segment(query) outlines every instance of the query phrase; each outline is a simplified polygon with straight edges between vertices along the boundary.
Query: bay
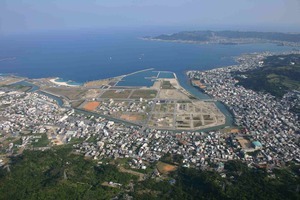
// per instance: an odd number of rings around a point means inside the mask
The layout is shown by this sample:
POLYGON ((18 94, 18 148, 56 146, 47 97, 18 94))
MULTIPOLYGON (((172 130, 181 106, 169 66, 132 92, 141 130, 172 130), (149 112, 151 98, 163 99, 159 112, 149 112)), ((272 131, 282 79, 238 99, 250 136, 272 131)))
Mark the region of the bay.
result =
POLYGON ((138 38, 147 35, 147 32, 123 32, 71 31, 67 32, 57 32, 0 37, 0 73, 10 73, 31 78, 54 77, 59 77, 66 81, 71 80, 82 83, 88 81, 112 77, 126 74, 146 68, 154 68, 155 70, 175 72, 180 80, 184 75, 184 71, 189 70, 204 70, 234 64, 233 57, 245 53, 269 51, 276 52, 292 50, 290 47, 277 46, 273 44, 224 45, 213 44, 205 45, 150 41, 142 40, 138 38))

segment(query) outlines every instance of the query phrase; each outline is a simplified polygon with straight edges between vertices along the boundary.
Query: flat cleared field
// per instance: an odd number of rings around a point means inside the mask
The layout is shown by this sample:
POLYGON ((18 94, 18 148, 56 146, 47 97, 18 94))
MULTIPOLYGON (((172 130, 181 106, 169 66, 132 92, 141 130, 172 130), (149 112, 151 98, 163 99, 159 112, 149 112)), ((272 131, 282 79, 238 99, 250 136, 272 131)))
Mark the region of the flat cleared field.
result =
POLYGON ((162 174, 168 174, 168 173, 176 170, 177 168, 177 166, 169 164, 162 162, 159 161, 157 164, 157 170, 162 174))
POLYGON ((80 106, 84 101, 85 100, 81 100, 77 101, 73 101, 71 104, 72 107, 76 108, 80 106))
POLYGON ((203 126, 202 121, 193 121, 193 127, 195 128, 203 126))
POLYGON ((171 83, 170 81, 163 81, 161 85, 161 88, 164 89, 175 89, 175 88, 171 83))
POLYGON ((86 98, 88 99, 89 98, 94 98, 98 97, 98 96, 102 91, 98 89, 90 89, 86 92, 85 97, 86 98))
POLYGON ((8 85, 22 80, 22 78, 7 77, 0 77, 0 85, 8 85))
POLYGON ((191 120, 192 120, 190 115, 188 114, 179 114, 181 115, 177 115, 176 118, 176 127, 179 129, 188 129, 192 128, 191 126, 191 122, 190 124, 191 120))
POLYGON ((240 137, 241 138, 237 138, 238 142, 239 142, 243 149, 250 148, 251 146, 251 145, 250 141, 244 138, 240 137))
POLYGON ((106 85, 110 85, 111 82, 115 82, 119 80, 119 78, 112 78, 108 79, 98 80, 88 82, 83 85, 86 87, 92 87, 106 85))
POLYGON ((93 101, 95 102, 89 102, 85 104, 83 108, 86 110, 90 111, 94 111, 100 104, 100 102, 99 102, 93 101))
POLYGON ((67 97, 67 98, 71 100, 76 100, 81 99, 86 96, 85 95, 87 91, 87 90, 75 88, 65 88, 67 89, 52 87, 54 88, 46 88, 45 90, 58 95, 67 97))
POLYGON ((135 90, 131 96, 129 97, 132 99, 137 99, 141 98, 148 99, 155 98, 157 94, 157 91, 155 90, 135 90))
POLYGON ((156 113, 158 114, 153 114, 149 122, 149 126, 153 127, 166 128, 173 128, 174 123, 173 118, 174 120, 173 114, 168 114, 160 113, 156 113))
POLYGON ((233 129, 229 129, 228 132, 233 133, 237 133, 235 134, 240 133, 240 130, 237 128, 231 128, 233 129))
POLYGON ((169 113, 174 113, 175 105, 174 103, 161 103, 163 104, 159 104, 155 105, 154 111, 156 112, 169 113))
POLYGON ((189 98, 188 96, 177 90, 171 89, 161 89, 159 94, 159 98, 164 99, 173 99, 188 100, 189 98))
POLYGON ((101 98, 109 98, 116 99, 114 98, 120 99, 124 99, 128 98, 132 90, 108 90, 104 92, 101 96, 101 98))
POLYGON ((135 122, 142 121, 145 119, 145 114, 141 114, 138 113, 134 114, 123 114, 119 117, 124 120, 129 121, 135 122))

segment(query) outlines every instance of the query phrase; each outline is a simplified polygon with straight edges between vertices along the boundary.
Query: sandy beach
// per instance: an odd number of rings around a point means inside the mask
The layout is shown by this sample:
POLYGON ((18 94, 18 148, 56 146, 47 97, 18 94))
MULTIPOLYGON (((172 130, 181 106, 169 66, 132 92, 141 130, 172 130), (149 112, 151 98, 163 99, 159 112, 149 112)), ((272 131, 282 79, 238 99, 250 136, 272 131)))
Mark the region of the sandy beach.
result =
POLYGON ((59 78, 52 78, 54 79, 50 79, 49 81, 55 84, 60 86, 64 86, 77 87, 77 85, 71 85, 66 82, 61 82, 55 81, 59 78))

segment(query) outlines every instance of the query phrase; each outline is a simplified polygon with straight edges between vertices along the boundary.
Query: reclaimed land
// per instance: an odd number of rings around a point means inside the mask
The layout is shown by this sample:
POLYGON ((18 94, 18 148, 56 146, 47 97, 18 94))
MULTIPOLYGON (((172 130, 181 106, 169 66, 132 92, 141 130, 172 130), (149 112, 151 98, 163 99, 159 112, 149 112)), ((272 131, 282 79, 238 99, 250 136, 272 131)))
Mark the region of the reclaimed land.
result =
POLYGON ((131 90, 125 90, 121 89, 119 90, 106 90, 101 96, 101 98, 106 98, 119 99, 117 98, 121 99, 125 99, 128 98, 131 93, 131 90))
POLYGON ((130 98, 133 99, 137 99, 141 98, 148 99, 155 98, 157 93, 157 91, 155 90, 137 90, 135 91, 134 91, 130 98))

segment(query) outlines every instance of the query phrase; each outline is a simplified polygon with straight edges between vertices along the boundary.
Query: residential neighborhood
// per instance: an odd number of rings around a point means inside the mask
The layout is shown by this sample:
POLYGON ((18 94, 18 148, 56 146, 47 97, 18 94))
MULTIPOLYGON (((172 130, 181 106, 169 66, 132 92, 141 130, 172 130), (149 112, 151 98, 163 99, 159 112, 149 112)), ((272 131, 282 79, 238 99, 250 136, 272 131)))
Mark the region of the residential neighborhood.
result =
MULTIPOLYGON (((42 93, 21 91, 13 87, 1 87, 0 108, 1 121, 0 125, 1 141, 0 151, 1 155, 1 165, 7 164, 7 156, 19 154, 25 149, 42 150, 58 145, 72 145, 74 152, 95 160, 129 158, 131 168, 146 170, 149 163, 158 161, 166 154, 181 155, 183 167, 192 167, 202 169, 214 169, 221 172, 224 161, 239 159, 245 162, 250 166, 267 168, 271 170, 276 167, 284 166, 286 162, 293 161, 300 163, 299 132, 299 118, 289 111, 290 102, 287 94, 281 101, 266 93, 258 93, 238 85, 231 73, 235 71, 241 71, 259 67, 263 57, 270 54, 257 54, 239 58, 239 65, 220 68, 202 72, 198 71, 190 71, 186 73, 191 78, 200 80, 207 87, 203 88, 207 94, 225 104, 232 113, 234 118, 235 128, 212 131, 184 131, 162 130, 144 127, 123 122, 117 122, 104 118, 92 113, 88 114, 71 108, 59 106, 55 100, 42 93)), ((109 104, 103 104, 99 109, 104 111, 109 104)))

